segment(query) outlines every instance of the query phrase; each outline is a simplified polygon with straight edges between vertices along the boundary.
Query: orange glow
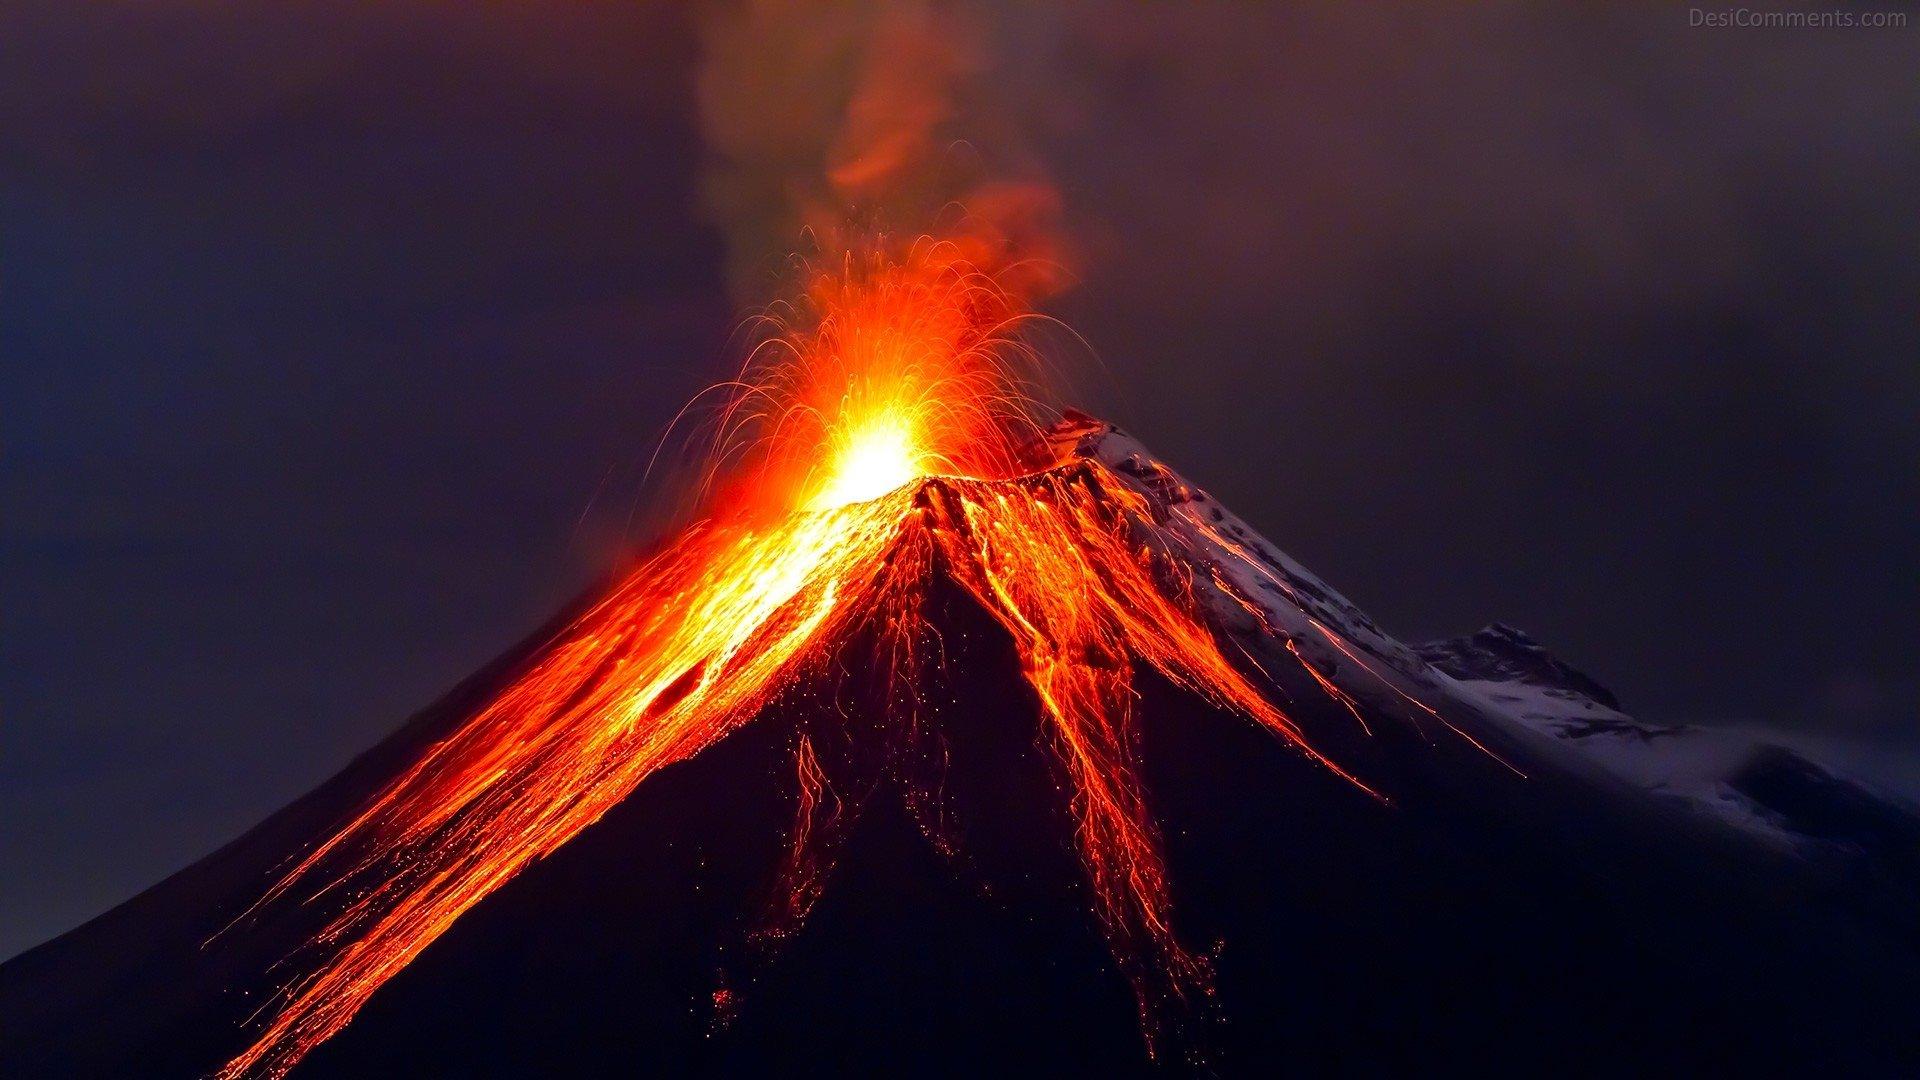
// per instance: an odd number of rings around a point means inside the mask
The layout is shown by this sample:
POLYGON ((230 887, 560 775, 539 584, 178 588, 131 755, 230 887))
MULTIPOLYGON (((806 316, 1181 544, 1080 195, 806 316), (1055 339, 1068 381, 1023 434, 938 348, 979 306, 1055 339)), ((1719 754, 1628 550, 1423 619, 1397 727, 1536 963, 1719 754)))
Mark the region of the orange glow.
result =
POLYGON ((1033 463, 1024 456, 1039 434, 1027 385, 1016 373, 1032 360, 1017 334, 1031 315, 1003 281, 978 269, 973 258, 987 255, 978 242, 924 240, 895 255, 876 245, 811 270, 799 303, 781 306, 762 317, 768 336, 751 358, 719 423, 717 460, 746 478, 732 501, 773 511, 826 510, 879 497, 919 478, 940 475, 1003 477, 1027 471, 1033 463))
MULTIPOLYGON (((1046 733, 1069 778, 1078 846, 1116 956, 1135 987, 1149 1038, 1181 1006, 1212 994, 1210 963, 1176 938, 1159 834, 1140 782, 1132 671, 1142 662, 1182 688, 1254 721, 1343 777, 1214 638, 1172 553, 1154 547, 1147 500, 1101 462, 1048 454, 1017 368, 1023 303, 951 245, 924 242, 904 254, 855 256, 813 277, 804 302, 778 320, 721 420, 717 471, 733 478, 711 509, 548 643, 498 696, 452 730, 279 880, 262 902, 328 902, 332 920, 298 961, 306 971, 269 1005, 256 1039, 221 1076, 280 1076, 349 1021, 373 993, 483 897, 598 819, 660 768, 695 756, 824 668, 835 647, 863 627, 880 627, 879 656, 908 657, 936 635, 920 604, 934 575, 947 574, 1012 637, 1046 733)), ((782 875, 791 900, 771 932, 792 932, 822 887, 826 864, 808 850, 839 812, 809 741, 797 748, 800 805, 791 860, 782 875)))
POLYGON ((807 503, 807 509, 826 510, 878 498, 929 472, 929 467, 917 447, 910 419, 900 415, 888 415, 875 418, 845 435, 841 445, 833 448, 826 484, 807 503))

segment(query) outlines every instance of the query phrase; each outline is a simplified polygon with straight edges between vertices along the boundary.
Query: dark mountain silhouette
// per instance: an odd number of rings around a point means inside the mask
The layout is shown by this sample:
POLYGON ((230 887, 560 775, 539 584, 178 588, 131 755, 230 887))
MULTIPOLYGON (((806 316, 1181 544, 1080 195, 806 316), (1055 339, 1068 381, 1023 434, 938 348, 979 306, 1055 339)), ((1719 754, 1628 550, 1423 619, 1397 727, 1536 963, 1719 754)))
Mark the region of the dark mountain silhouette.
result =
MULTIPOLYGON (((1586 1074, 1793 1072, 1911 1075, 1920 1064, 1919 819, 1907 808, 1784 749, 1633 721, 1601 686, 1508 627, 1412 651, 1122 434, 1085 424, 1074 452, 1124 474, 1152 503, 1138 527, 1185 551, 1216 632, 1261 665, 1319 747, 1391 800, 1378 801, 1259 730, 1150 674, 1139 678, 1140 761, 1166 849, 1182 939, 1216 955, 1218 995, 1150 1062, 1133 993, 1104 941, 1073 844, 1073 817, 1010 639, 962 590, 939 578, 926 585, 947 652, 939 685, 924 688, 943 737, 936 746, 907 739, 880 719, 861 636, 846 642, 832 683, 787 695, 708 752, 662 771, 578 838, 489 896, 377 993, 352 1024, 298 1065, 296 1077, 887 1074, 1403 1073, 1473 1069, 1586 1074), (821 900, 796 933, 761 934, 795 818, 794 746, 807 738, 844 813, 821 900), (1261 601, 1258 619, 1206 584, 1215 571, 1261 601), (1307 661, 1353 700, 1371 735, 1303 667, 1307 661), (1426 703, 1460 734, 1420 718, 1409 700, 1426 703)), ((0 966, 0 1076, 198 1076, 215 1070, 249 1043, 248 1017, 270 998, 319 917, 291 904, 236 922, 275 874, 524 666, 545 632, 474 676, 333 779, 227 847, 84 926, 0 966)))

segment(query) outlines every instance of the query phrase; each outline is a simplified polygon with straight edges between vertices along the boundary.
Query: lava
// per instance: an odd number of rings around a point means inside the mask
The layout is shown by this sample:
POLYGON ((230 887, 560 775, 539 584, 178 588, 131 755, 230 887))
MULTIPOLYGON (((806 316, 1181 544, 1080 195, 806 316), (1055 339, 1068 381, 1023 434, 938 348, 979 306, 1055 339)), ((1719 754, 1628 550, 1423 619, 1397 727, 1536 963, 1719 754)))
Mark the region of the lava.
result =
MULTIPOLYGON (((837 645, 879 627, 877 648, 900 678, 912 678, 914 654, 937 636, 921 605, 932 577, 945 573, 1013 639, 1043 727, 1069 781, 1077 844, 1115 956, 1134 986, 1149 1043, 1167 1018, 1212 994, 1211 962, 1176 937, 1160 837, 1140 780, 1132 672, 1143 663, 1177 685, 1260 725, 1343 777, 1214 638, 1175 557, 1142 538, 1149 507, 1106 464, 1049 453, 1029 389, 1018 376, 1023 302, 954 244, 925 241, 903 252, 873 251, 815 271, 803 301, 769 318, 770 338, 738 381, 719 422, 709 509, 546 644, 520 675, 404 771, 272 885, 260 904, 329 901, 335 914, 295 962, 305 972, 267 1005, 256 1038, 220 1076, 279 1076, 348 1023, 369 997, 478 901, 591 824, 659 769, 697 755, 826 667, 837 645)), ((793 932, 822 888, 826 865, 813 850, 840 812, 809 741, 796 751, 801 801, 775 935, 793 932)))

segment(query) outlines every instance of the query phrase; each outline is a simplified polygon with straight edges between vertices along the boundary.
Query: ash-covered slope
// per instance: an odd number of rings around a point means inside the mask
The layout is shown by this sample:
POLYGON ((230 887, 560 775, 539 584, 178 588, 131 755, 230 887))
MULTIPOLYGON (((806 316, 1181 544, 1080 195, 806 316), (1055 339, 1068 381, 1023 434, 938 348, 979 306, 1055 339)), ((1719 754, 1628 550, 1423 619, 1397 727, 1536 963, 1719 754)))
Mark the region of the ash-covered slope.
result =
MULTIPOLYGON (((486 899, 372 998, 355 1022, 302 1063, 295 1076, 1062 1072, 1076 1075, 1177 1070, 1190 1049, 1222 1075, 1488 1067, 1618 1073, 1836 1068, 1895 1076, 1916 1067, 1917 891, 1891 848, 1791 845, 1685 800, 1661 798, 1540 718, 1538 700, 1614 711, 1563 666, 1504 637, 1447 649, 1409 649, 1124 435, 1088 421, 1057 432, 1065 456, 1097 460, 1146 498, 1138 536, 1188 568, 1196 599, 1322 748, 1391 800, 1386 804, 1156 676, 1141 679, 1139 759, 1165 842, 1180 936, 1217 952, 1218 1005, 1200 1004, 1193 1037, 1148 1066, 1133 997, 1105 947, 1072 844, 1073 818, 1009 637, 957 587, 931 580, 928 603, 944 643, 943 681, 923 689, 941 742, 908 750, 882 737, 859 678, 813 697, 792 695, 703 755, 660 772, 587 832, 486 899), (795 935, 757 940, 800 799, 791 751, 806 737, 848 822, 817 907, 795 935)), ((220 933, 272 875, 525 663, 524 649, 479 675, 320 790, 222 851, 95 921, 0 968, 0 1075, 197 1076, 246 1045, 245 1019, 279 984, 271 966, 316 930, 297 908, 220 933)), ((854 640, 840 666, 856 673, 864 661, 854 640)))

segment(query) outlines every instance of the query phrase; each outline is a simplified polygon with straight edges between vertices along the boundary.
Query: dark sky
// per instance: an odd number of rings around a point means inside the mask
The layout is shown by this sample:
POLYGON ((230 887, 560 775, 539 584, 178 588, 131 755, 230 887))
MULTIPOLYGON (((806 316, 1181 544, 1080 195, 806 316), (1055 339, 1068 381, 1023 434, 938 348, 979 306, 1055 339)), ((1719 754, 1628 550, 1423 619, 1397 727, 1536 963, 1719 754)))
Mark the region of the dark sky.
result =
MULTIPOLYGON (((1053 307, 1094 345, 1077 390, 1407 639, 1446 636, 1500 618, 1528 629, 1651 719, 1751 724, 1906 748, 1917 742, 1920 638, 1920 31, 1690 30, 1684 8, 1608 13, 1287 12, 1129 5, 987 15, 988 64, 1064 196, 1084 249, 1080 286, 1053 307)), ((720 240, 699 209, 698 35, 678 7, 637 3, 25 3, 0 8, 0 868, 0 956, 63 930, 211 849, 310 786, 548 615, 644 532, 639 468, 671 413, 736 361, 720 240)))

